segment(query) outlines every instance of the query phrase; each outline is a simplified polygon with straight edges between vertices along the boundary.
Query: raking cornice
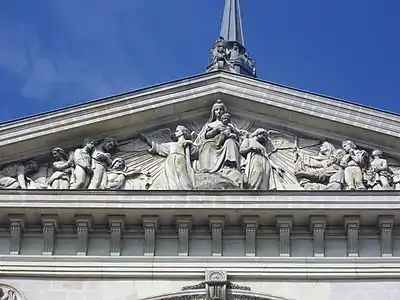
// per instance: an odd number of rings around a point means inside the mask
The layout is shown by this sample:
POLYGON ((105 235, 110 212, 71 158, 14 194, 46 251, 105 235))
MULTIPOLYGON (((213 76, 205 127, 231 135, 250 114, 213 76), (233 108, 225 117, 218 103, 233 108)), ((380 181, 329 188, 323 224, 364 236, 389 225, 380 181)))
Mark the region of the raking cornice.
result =
POLYGON ((3 163, 48 153, 53 146, 72 147, 80 144, 85 137, 100 138, 110 134, 118 138, 127 138, 135 131, 162 125, 171 122, 183 122, 208 113, 211 105, 217 99, 221 99, 236 113, 243 111, 257 118, 272 116, 276 122, 291 128, 303 127, 329 134, 351 137, 357 142, 367 141, 389 152, 400 150, 400 116, 349 103, 288 88, 239 75, 218 71, 192 77, 126 94, 109 97, 101 100, 11 122, 0 125, 0 154, 3 163))

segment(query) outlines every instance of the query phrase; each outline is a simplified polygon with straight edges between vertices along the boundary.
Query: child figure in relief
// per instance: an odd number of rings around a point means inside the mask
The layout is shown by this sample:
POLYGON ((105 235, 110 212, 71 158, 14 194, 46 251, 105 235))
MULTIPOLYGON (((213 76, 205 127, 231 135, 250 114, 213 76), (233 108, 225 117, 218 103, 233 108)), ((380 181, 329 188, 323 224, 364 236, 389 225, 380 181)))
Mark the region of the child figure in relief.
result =
POLYGON ((239 137, 240 133, 236 128, 231 122, 231 115, 228 113, 224 113, 221 117, 222 126, 222 130, 219 134, 218 139, 216 143, 216 148, 221 148, 226 140, 230 138, 235 139, 233 140, 239 141, 239 137))
POLYGON ((139 134, 138 138, 146 143, 150 146, 149 152, 161 156, 166 157, 160 176, 152 183, 151 189, 168 190, 190 190, 193 188, 194 174, 191 163, 191 157, 196 153, 196 148, 190 138, 190 132, 185 126, 177 125, 174 135, 174 141, 165 143, 157 143, 151 140, 143 134, 139 134))

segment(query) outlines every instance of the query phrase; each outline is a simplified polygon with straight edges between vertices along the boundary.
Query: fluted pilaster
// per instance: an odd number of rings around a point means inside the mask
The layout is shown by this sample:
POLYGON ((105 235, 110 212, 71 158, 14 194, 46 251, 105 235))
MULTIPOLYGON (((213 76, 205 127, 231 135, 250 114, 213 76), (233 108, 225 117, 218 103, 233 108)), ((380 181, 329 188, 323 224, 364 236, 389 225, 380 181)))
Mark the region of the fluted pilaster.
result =
POLYGON ((25 217, 22 215, 13 215, 9 217, 10 224, 10 228, 11 242, 10 249, 9 253, 12 255, 19 255, 20 253, 21 243, 23 231, 25 230, 25 217))
POLYGON ((91 216, 76 216, 76 220, 77 242, 77 255, 83 256, 87 255, 88 249, 88 244, 89 234, 92 228, 92 223, 91 216))
POLYGON ((42 255, 53 255, 54 253, 55 241, 55 235, 58 228, 57 225, 57 215, 43 215, 42 218, 43 243, 43 250, 42 255))
POLYGON ((243 220, 245 231, 245 255, 248 256, 255 256, 256 254, 256 237, 258 226, 258 217, 255 217, 247 216, 243 218, 243 220))
POLYGON ((345 229, 347 237, 347 255, 353 257, 357 257, 359 254, 359 217, 357 216, 350 216, 344 218, 345 229))
POLYGON ((212 256, 222 256, 223 247, 222 244, 222 236, 224 225, 224 217, 220 216, 209 216, 209 224, 211 232, 211 237, 212 241, 211 248, 211 252, 212 256))
POLYGON ((394 220, 393 221, 393 216, 380 216, 378 219, 380 229, 381 237, 381 256, 384 257, 390 257, 393 255, 392 236, 394 220))
POLYGON ((292 224, 294 219, 290 216, 278 216, 277 219, 277 226, 279 237, 279 255, 282 256, 290 256, 291 254, 291 240, 290 240, 292 224))
POLYGON ((121 239, 122 233, 124 229, 124 217, 122 216, 109 216, 109 220, 110 240, 110 255, 113 256, 119 256, 121 253, 121 239))
POLYGON ((325 256, 325 235, 326 221, 326 217, 324 216, 311 216, 310 221, 310 226, 312 231, 313 237, 313 255, 316 257, 321 257, 325 256))
POLYGON ((144 235, 144 255, 151 256, 155 255, 155 249, 156 233, 158 225, 158 217, 156 216, 146 216, 141 220, 143 221, 144 235))
POLYGON ((178 255, 181 256, 187 256, 189 253, 189 237, 191 226, 191 217, 189 216, 178 216, 177 219, 178 239, 178 255))

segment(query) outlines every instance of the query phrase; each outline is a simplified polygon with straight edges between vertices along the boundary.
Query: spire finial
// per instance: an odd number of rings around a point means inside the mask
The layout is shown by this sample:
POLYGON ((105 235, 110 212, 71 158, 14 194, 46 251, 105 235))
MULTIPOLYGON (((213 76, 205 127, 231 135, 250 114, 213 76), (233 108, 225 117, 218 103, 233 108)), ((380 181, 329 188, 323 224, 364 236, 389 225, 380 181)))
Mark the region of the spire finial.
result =
POLYGON ((220 36, 224 38, 226 41, 235 42, 239 44, 244 47, 244 42, 241 16, 239 0, 226 0, 225 5, 222 22, 220 36))
POLYGON ((214 43, 210 60, 206 71, 224 70, 249 76, 256 77, 255 62, 251 58, 247 52, 244 43, 242 24, 239 0, 225 0, 225 5, 222 22, 220 36, 214 43))

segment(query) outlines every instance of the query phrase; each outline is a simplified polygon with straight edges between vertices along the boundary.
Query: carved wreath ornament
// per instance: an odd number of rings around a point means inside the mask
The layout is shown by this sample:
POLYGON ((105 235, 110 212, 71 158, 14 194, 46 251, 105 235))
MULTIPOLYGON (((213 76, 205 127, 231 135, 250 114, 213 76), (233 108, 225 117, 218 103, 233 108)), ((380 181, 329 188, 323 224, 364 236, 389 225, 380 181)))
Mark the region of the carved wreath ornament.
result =
POLYGON ((3 166, 0 170, 0 188, 7 189, 94 189, 117 190, 297 190, 331 191, 350 190, 400 190, 400 162, 386 156, 378 149, 373 150, 361 148, 351 141, 325 141, 257 127, 251 122, 240 120, 233 121, 226 105, 219 100, 212 106, 209 118, 206 122, 194 122, 176 126, 173 130, 166 128, 144 133, 136 133, 127 141, 117 141, 109 136, 100 141, 87 139, 82 145, 71 149, 53 148, 47 161, 30 160, 3 166))

